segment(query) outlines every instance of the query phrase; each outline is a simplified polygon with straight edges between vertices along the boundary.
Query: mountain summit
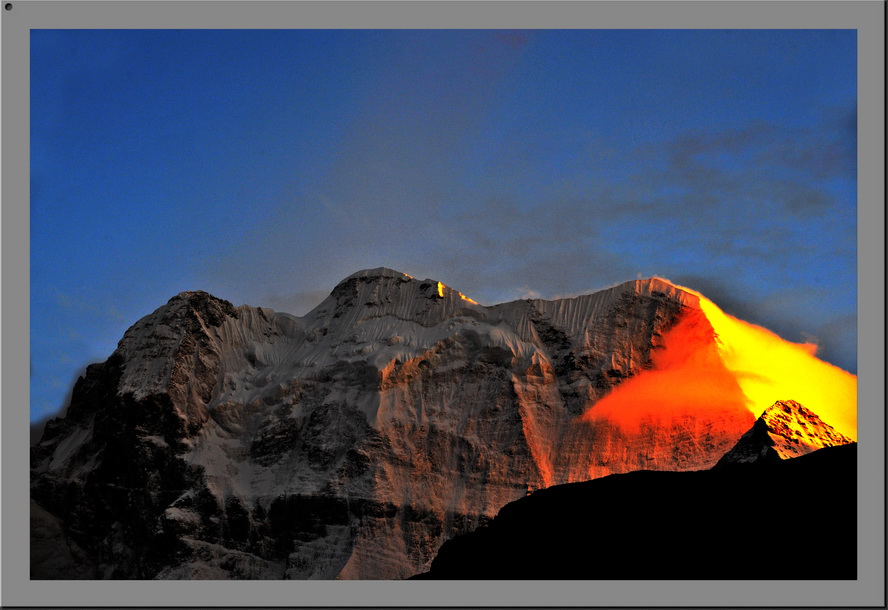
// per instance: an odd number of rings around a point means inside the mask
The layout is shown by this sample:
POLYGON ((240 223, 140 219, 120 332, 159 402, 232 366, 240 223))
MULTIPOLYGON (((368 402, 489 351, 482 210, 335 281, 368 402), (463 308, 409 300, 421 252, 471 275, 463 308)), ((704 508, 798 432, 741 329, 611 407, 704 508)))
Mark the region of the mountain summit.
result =
MULTIPOLYGON (((32 542, 32 578, 402 578, 425 570, 443 541, 488 521, 503 505, 536 489, 636 470, 697 470, 712 467, 752 425, 762 409, 749 396, 769 396, 761 381, 778 368, 767 357, 790 353, 797 368, 830 366, 772 335, 769 352, 742 340, 745 332, 700 295, 660 279, 635 280, 588 295, 559 300, 526 299, 485 307, 435 279, 420 280, 384 267, 356 272, 339 283, 322 303, 302 317, 246 305, 238 307, 203 292, 184 292, 132 325, 106 362, 92 365, 76 383, 66 417, 50 421, 31 455, 32 514, 42 535, 32 542), (743 386, 750 365, 760 386, 743 386)), ((828 372, 830 388, 849 388, 856 380, 846 373, 828 372)))
POLYGON ((720 460, 718 464, 772 462, 796 457, 807 454, 822 448, 843 445, 853 443, 851 439, 839 433, 814 413, 795 401, 786 400, 775 403, 766 409, 756 421, 751 429, 743 435, 735 446, 720 460))

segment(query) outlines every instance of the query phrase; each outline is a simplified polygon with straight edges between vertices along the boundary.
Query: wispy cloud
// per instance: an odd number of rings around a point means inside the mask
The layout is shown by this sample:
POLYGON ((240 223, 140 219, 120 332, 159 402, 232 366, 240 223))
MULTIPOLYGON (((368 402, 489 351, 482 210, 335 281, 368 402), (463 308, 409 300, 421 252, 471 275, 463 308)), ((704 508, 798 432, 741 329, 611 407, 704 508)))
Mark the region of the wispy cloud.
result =
MULTIPOLYGON (((98 316, 109 320, 118 321, 124 320, 124 316, 115 305, 87 301, 85 299, 72 296, 66 292, 57 288, 52 288, 51 291, 54 295, 57 302, 61 307, 79 312, 98 316)), ((77 331, 69 329, 68 333, 73 333, 77 331)))

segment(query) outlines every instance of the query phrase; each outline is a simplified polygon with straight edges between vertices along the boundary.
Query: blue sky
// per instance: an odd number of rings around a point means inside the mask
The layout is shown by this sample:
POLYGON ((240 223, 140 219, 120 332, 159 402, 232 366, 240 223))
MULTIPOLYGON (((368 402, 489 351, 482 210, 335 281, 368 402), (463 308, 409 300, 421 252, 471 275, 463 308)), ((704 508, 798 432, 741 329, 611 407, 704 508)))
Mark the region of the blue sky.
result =
POLYGON ((445 282, 485 305, 534 295, 549 298, 586 292, 640 276, 660 275, 701 291, 727 311, 797 341, 817 341, 822 358, 856 373, 856 33, 852 30, 301 31, 31 30, 31 420, 37 420, 63 408, 72 383, 88 363, 106 359, 128 327, 182 290, 202 289, 231 301, 304 314, 344 277, 361 268, 383 266, 445 282))

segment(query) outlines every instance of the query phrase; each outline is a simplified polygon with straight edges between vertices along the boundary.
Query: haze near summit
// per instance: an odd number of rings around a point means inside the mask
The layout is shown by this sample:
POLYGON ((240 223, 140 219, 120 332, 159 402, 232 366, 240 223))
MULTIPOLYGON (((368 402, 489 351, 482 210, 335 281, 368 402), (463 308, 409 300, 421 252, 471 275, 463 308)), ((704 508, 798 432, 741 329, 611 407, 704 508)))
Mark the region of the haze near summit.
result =
POLYGON ((628 279, 658 275, 701 292, 726 311, 796 341, 817 342, 821 358, 856 373, 856 33, 850 30, 620 31, 311 31, 33 30, 31 39, 31 420, 37 420, 61 409, 73 380, 87 363, 106 359, 128 327, 181 291, 202 289, 230 301, 303 314, 317 304, 341 279, 362 268, 385 266, 420 277, 436 278, 484 305, 526 297, 552 298, 587 292, 628 279))

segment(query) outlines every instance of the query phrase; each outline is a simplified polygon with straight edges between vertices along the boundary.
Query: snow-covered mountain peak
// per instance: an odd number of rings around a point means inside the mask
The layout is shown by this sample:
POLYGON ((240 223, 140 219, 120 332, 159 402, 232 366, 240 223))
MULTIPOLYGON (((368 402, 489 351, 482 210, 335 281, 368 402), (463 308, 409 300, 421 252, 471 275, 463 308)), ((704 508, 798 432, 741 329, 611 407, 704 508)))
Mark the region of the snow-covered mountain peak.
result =
POLYGON ((835 431, 833 427, 826 423, 815 413, 801 404, 793 400, 780 400, 767 408, 759 418, 772 436, 777 436, 787 439, 797 439, 806 443, 824 446, 832 446, 832 444, 847 444, 852 440, 835 431))
POLYGON ((190 311, 201 316, 206 322, 213 326, 217 326, 221 323, 225 316, 238 317, 237 309, 228 301, 201 290, 194 291, 183 291, 171 298, 165 308, 160 308, 156 313, 163 311, 168 316, 190 311))
POLYGON ((732 463, 750 463, 762 461, 774 461, 801 456, 821 448, 849 444, 854 440, 838 432, 815 413, 794 400, 781 400, 768 407, 756 421, 751 429, 743 435, 735 446, 720 460, 719 464, 732 463))
POLYGON ((657 276, 651 276, 651 277, 634 280, 634 282, 640 291, 657 291, 664 292, 668 294, 678 292, 687 293, 697 295, 696 291, 690 289, 674 283, 668 279, 657 276))
POLYGON ((139 320, 128 329, 119 343, 116 352, 122 356, 125 361, 137 353, 147 353, 166 356, 176 348, 184 335, 192 334, 202 328, 219 327, 226 318, 239 318, 239 312, 231 303, 213 296, 203 291, 186 291, 175 295, 165 304, 139 320))
POLYGON ((419 324, 425 327, 435 326, 451 318, 463 315, 480 315, 484 308, 458 291, 434 279, 419 280, 407 274, 383 267, 359 271, 340 281, 326 299, 305 317, 325 327, 350 327, 368 320, 389 317, 419 324))
POLYGON ((699 299, 703 296, 691 289, 675 284, 667 279, 655 276, 652 277, 632 280, 619 284, 610 290, 618 292, 632 292, 644 296, 652 296, 663 295, 676 300, 687 306, 699 309, 699 299))
POLYGON ((360 270, 348 276, 341 281, 340 284, 355 278, 400 278, 415 279, 408 274, 386 267, 377 267, 360 270))
POLYGON ((350 275, 339 283, 337 287, 350 284, 356 281, 361 284, 382 285, 390 285, 393 280, 396 284, 415 282, 419 290, 432 295, 436 293, 439 298, 454 294, 460 298, 474 304, 478 304, 460 292, 435 279, 429 278, 420 280, 408 274, 385 267, 378 267, 370 269, 361 270, 350 275))

